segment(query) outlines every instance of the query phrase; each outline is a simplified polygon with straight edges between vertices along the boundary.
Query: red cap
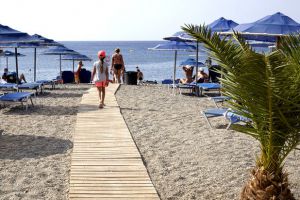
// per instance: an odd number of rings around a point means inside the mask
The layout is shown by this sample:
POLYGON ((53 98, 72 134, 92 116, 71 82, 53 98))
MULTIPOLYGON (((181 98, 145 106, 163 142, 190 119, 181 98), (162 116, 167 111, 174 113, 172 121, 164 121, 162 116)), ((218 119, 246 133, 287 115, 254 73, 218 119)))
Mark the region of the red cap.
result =
POLYGON ((98 57, 100 58, 100 56, 105 57, 106 55, 105 51, 104 50, 100 50, 98 53, 98 57))

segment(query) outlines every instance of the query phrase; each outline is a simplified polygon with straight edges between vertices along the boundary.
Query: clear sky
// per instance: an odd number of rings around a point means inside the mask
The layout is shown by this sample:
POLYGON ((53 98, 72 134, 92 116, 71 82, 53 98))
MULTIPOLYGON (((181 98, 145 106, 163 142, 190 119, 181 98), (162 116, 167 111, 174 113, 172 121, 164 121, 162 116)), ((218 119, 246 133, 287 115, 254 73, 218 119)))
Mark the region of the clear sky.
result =
POLYGON ((254 21, 263 17, 278 12, 282 12, 300 23, 300 0, 253 0, 249 1, 241 0, 0 0, 1 9, 0 16, 0 24, 9 26, 14 29, 32 34, 36 33, 49 38, 59 41, 86 41, 90 40, 99 41, 105 41, 148 40, 162 40, 163 37, 171 35, 180 30, 180 26, 186 24, 208 24, 220 17, 231 19, 239 23, 245 23, 254 21))

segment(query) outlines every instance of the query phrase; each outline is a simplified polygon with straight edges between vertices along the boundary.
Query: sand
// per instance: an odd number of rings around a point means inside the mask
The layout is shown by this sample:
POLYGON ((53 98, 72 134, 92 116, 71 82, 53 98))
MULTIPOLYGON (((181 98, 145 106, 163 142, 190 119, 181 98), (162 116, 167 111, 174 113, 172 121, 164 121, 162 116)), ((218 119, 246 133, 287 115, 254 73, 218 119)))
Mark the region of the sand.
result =
MULTIPOLYGON (((242 187, 249 176, 249 171, 254 165, 255 155, 259 150, 257 142, 250 137, 232 130, 226 131, 227 122, 221 118, 212 119, 212 125, 218 129, 210 130, 200 114, 200 110, 215 106, 208 99, 182 95, 173 96, 168 91, 157 86, 128 86, 122 85, 116 95, 123 115, 141 154, 150 176, 162 200, 183 199, 237 199, 242 187)), ((90 85, 66 85, 56 90, 46 90, 45 94, 38 96, 34 107, 27 111, 18 106, 5 107, 0 109, 0 157, 0 200, 18 200, 49 199, 61 200, 68 199, 69 179, 69 174, 74 131, 77 111, 82 95, 90 85)), ((291 154, 287 160, 285 168, 289 174, 291 188, 296 198, 300 200, 300 152, 296 151, 291 154)))
MULTIPOLYGON (((116 95, 124 118, 141 154, 150 176, 162 200, 189 199, 220 199, 225 200, 239 199, 239 195, 243 186, 249 177, 250 171, 255 166, 255 157, 259 150, 259 144, 252 137, 230 130, 225 130, 227 123, 224 118, 215 118, 211 120, 212 124, 216 129, 210 130, 204 118, 200 115, 200 111, 206 108, 216 107, 208 98, 202 97, 195 97, 184 95, 179 95, 173 96, 167 89, 156 86, 130 86, 122 85, 116 95)), ((292 191, 296 199, 300 199, 300 151, 296 151, 291 153, 286 162, 285 169, 289 174, 289 179, 292 191)))
POLYGON ((0 137, 0 200, 10 200, 21 199, 28 200, 43 199, 62 200, 67 199, 69 186, 69 172, 70 166, 73 136, 75 128, 77 111, 82 95, 91 85, 64 85, 54 90, 45 90, 44 94, 38 96, 34 108, 29 108, 27 111, 17 104, 0 109, 0 132, 3 134, 0 137))

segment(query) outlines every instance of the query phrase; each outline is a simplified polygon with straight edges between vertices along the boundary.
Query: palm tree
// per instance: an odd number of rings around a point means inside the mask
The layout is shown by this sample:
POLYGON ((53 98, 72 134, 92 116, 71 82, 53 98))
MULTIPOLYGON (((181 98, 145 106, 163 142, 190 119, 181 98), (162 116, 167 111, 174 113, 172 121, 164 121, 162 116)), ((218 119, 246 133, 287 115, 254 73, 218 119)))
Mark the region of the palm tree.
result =
POLYGON ((233 128, 243 133, 250 135, 260 142, 260 155, 257 155, 256 164, 255 168, 251 171, 251 177, 242 190, 241 195, 242 200, 264 200, 283 199, 290 200, 294 199, 288 185, 287 173, 283 172, 284 160, 293 149, 299 144, 300 138, 300 35, 294 35, 280 38, 281 44, 275 51, 268 54, 260 54, 255 52, 237 32, 233 34, 234 40, 226 38, 221 39, 217 33, 213 33, 205 26, 186 25, 181 28, 198 41, 203 43, 210 53, 213 58, 218 62, 223 69, 221 82, 224 88, 224 94, 231 97, 234 101, 231 101, 229 106, 238 113, 251 119, 251 123, 247 126, 241 126, 235 125, 233 128))

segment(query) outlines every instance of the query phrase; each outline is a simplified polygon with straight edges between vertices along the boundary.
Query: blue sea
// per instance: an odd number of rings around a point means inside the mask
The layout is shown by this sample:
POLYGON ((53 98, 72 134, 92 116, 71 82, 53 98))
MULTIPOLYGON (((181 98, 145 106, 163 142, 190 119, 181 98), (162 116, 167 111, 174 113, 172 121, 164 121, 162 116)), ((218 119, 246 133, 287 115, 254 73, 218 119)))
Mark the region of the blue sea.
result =
MULTIPOLYGON (((174 51, 160 51, 148 50, 148 49, 166 41, 59 41, 67 47, 87 56, 94 60, 90 61, 84 61, 84 68, 91 71, 93 63, 97 60, 97 52, 100 50, 105 50, 107 54, 110 58, 116 47, 120 48, 125 62, 126 71, 136 71, 136 65, 140 68, 144 75, 144 80, 159 81, 169 78, 172 78, 174 65, 174 51)), ((52 79, 59 75, 59 56, 41 55, 45 48, 37 48, 37 80, 48 79, 52 79)), ((27 56, 18 58, 19 64, 19 73, 23 73, 28 81, 33 81, 34 49, 30 48, 21 48, 17 51, 27 56)), ((188 58, 195 58, 195 53, 191 52, 178 52, 177 61, 177 71, 176 78, 185 77, 179 64, 188 58)), ((73 71, 73 61, 62 61, 62 71, 73 71)), ((15 71, 15 58, 11 56, 8 60, 9 71, 15 71)), ((3 68, 6 67, 6 58, 0 57, 0 63, 1 73, 3 72, 3 68)), ((200 60, 204 61, 207 57, 200 53, 200 60)), ((75 63, 75 70, 77 69, 77 60, 75 63)), ((7 50, 14 51, 14 49, 4 49, 7 50)))

